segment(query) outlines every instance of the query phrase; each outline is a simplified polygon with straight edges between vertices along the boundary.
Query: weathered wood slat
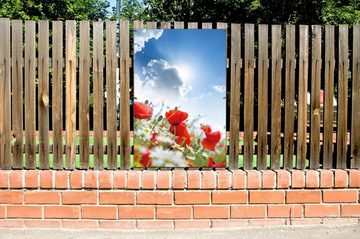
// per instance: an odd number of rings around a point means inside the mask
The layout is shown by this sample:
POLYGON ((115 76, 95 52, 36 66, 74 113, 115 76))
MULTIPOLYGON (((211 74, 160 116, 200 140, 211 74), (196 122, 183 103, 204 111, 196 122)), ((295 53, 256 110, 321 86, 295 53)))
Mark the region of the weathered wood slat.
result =
POLYGON ((258 25, 258 40, 259 38, 258 47, 258 65, 257 69, 258 73, 258 132, 258 139, 257 146, 258 144, 257 153, 257 169, 263 170, 267 168, 267 137, 268 115, 268 25, 258 25))
POLYGON ((204 23, 206 22, 202 23, 202 29, 212 29, 212 23, 204 23))
POLYGON ((134 30, 139 29, 143 29, 144 28, 144 24, 143 21, 142 21, 137 20, 133 22, 133 28, 134 30))
POLYGON ((104 23, 102 21, 98 21, 93 23, 93 86, 94 108, 93 112, 94 128, 94 169, 102 169, 103 167, 104 144, 103 141, 103 82, 104 84, 103 75, 104 60, 103 53, 103 27, 104 23))
POLYGON ((348 92, 348 25, 339 25, 339 38, 338 69, 338 107, 337 114, 338 112, 337 137, 337 159, 336 168, 346 168, 347 146, 347 112, 348 102, 347 98, 348 92))
POLYGON ((360 36, 360 25, 353 25, 353 46, 352 51, 353 56, 352 75, 352 125, 351 130, 352 128, 351 135, 351 168, 360 168, 360 109, 360 40, 359 42, 360 36))
POLYGON ((272 64, 271 72, 272 70, 271 97, 271 169, 280 169, 281 138, 281 77, 282 60, 281 57, 281 25, 272 25, 272 45, 271 55, 272 61, 271 66, 272 64))
POLYGON ((174 29, 184 29, 184 22, 174 22, 174 29))
POLYGON ((107 144, 108 150, 107 154, 108 162, 108 169, 117 169, 117 157, 116 150, 117 140, 116 136, 117 124, 117 115, 116 92, 116 71, 117 67, 116 52, 116 21, 107 21, 106 24, 106 83, 107 105, 107 144))
POLYGON ((241 68, 241 24, 231 24, 231 79, 230 105, 230 141, 229 158, 230 156, 229 165, 229 169, 238 169, 239 144, 239 136, 240 114, 240 84, 241 76, 240 72, 241 68))
POLYGON ((63 108, 63 73, 62 69, 63 63, 63 23, 60 21, 53 21, 52 24, 52 57, 53 61, 52 70, 52 109, 53 143, 53 169, 63 169, 63 154, 62 150, 63 146, 63 108))
POLYGON ((170 29, 171 27, 171 22, 161 22, 160 24, 160 28, 165 29, 170 29))
POLYGON ((10 54, 10 23, 9 19, 0 18, 0 23, 0 86, 0 113, 1 111, 0 120, 0 169, 11 169, 11 98, 10 89, 11 81, 10 76, 11 78, 10 65, 11 67, 10 54))
POLYGON ((120 23, 120 140, 121 150, 120 154, 121 158, 121 167, 127 170, 130 166, 130 123, 129 90, 129 70, 130 66, 129 49, 129 25, 128 21, 121 20, 120 23))
POLYGON ((155 22, 147 22, 146 25, 147 29, 157 29, 157 23, 155 22))
POLYGON ((295 25, 286 25, 286 51, 285 74, 285 118, 284 155, 284 168, 289 169, 293 168, 294 142, 294 119, 295 114, 294 110, 295 94, 295 69, 296 65, 295 58, 295 25))
POLYGON ((254 113, 254 24, 245 24, 245 43, 244 56, 244 76, 245 86, 244 93, 244 147, 244 169, 252 169, 253 153, 253 143, 254 113))
POLYGON ((26 21, 25 24, 25 113, 25 156, 26 154, 25 161, 26 159, 25 167, 28 169, 35 169, 35 155, 36 157, 35 148, 35 79, 35 21, 26 21))
POLYGON ((76 126, 76 21, 70 20, 66 20, 66 48, 65 52, 66 56, 66 150, 66 160, 65 169, 73 169, 75 165, 75 148, 76 126))
POLYGON ((324 74, 325 88, 324 123, 324 134, 323 159, 323 168, 327 169, 332 168, 333 150, 333 123, 334 121, 333 116, 334 104, 333 106, 334 88, 334 84, 335 50, 335 45, 334 26, 329 25, 325 27, 325 70, 324 74))
POLYGON ((198 23, 196 22, 189 22, 187 28, 188 29, 198 29, 198 23))
POLYGON ((23 24, 22 20, 12 20, 12 69, 12 121, 13 137, 16 139, 13 145, 12 164, 12 168, 19 169, 23 167, 23 68, 22 64, 23 58, 23 24))
POLYGON ((80 169, 87 169, 89 166, 89 131, 90 127, 89 122, 89 95, 90 73, 90 67, 89 69, 90 61, 90 54, 89 56, 90 48, 90 26, 89 21, 81 21, 80 25, 79 64, 79 121, 80 153, 80 169))

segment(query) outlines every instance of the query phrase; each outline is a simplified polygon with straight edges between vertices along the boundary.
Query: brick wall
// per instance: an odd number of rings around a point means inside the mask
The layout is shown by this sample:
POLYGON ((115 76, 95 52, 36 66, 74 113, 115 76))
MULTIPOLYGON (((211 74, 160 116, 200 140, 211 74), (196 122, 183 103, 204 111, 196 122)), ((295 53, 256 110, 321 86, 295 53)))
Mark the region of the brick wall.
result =
POLYGON ((81 228, 152 229, 229 227, 310 224, 359 224, 360 212, 359 196, 360 182, 360 170, 274 170, 258 171, 254 170, 244 171, 240 170, 231 172, 226 170, 210 171, 186 170, 162 171, 43 171, 0 171, 0 227, 81 228))

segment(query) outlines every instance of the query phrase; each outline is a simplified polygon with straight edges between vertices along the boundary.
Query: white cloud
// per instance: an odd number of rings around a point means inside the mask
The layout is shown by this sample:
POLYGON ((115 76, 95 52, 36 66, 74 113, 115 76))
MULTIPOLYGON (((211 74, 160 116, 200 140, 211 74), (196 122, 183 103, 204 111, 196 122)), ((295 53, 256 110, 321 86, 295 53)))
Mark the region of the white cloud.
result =
POLYGON ((221 93, 225 93, 226 91, 226 86, 224 85, 215 85, 212 87, 216 92, 221 93))
POLYGON ((153 29, 149 30, 145 29, 143 30, 137 30, 135 31, 134 44, 134 53, 140 52, 145 46, 145 43, 151 39, 153 38, 157 40, 158 39, 160 38, 163 32, 163 29, 153 29))

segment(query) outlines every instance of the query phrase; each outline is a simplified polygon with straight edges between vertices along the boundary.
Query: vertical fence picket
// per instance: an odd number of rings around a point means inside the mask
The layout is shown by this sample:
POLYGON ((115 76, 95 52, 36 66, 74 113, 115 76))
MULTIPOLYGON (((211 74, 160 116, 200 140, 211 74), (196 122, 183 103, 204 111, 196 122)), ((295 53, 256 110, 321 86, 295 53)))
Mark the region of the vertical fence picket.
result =
POLYGON ((188 25, 187 29, 197 29, 198 27, 198 23, 196 22, 189 22, 188 25))
POLYGON ((15 139, 13 146, 13 155, 12 168, 19 169, 23 167, 23 69, 22 65, 23 59, 23 24, 22 20, 12 20, 12 60, 12 122, 13 136, 15 139))
POLYGON ((157 23, 155 22, 147 22, 146 26, 148 30, 149 29, 156 29, 157 27, 157 23))
POLYGON ((360 109, 360 41, 359 43, 360 35, 360 25, 353 25, 353 45, 352 52, 353 56, 352 75, 352 110, 351 143, 351 163, 350 168, 360 168, 360 109))
POLYGON ((339 29, 338 68, 338 108, 337 112, 338 116, 337 139, 337 161, 336 168, 346 168, 347 143, 348 139, 347 134, 347 111, 348 103, 347 99, 348 91, 348 25, 340 25, 339 29))
POLYGON ((102 169, 103 167, 104 144, 103 141, 103 104, 104 106, 103 97, 103 82, 104 84, 103 75, 104 60, 103 53, 103 21, 98 21, 93 23, 93 86, 94 108, 93 114, 94 130, 94 169, 102 169))
POLYGON ((107 99, 106 105, 107 113, 107 149, 108 169, 117 169, 117 164, 116 160, 117 158, 117 149, 116 134, 117 130, 116 117, 117 112, 116 99, 116 70, 117 66, 116 49, 116 21, 107 21, 106 24, 106 91, 107 99))
POLYGON ((282 60, 281 57, 281 25, 272 25, 272 45, 271 56, 272 64, 271 62, 272 70, 271 97, 271 169, 279 169, 280 167, 281 138, 281 77, 282 60))
POLYGON ((165 29, 170 29, 171 27, 171 23, 169 22, 161 22, 160 24, 160 28, 165 29))
POLYGON ((174 29, 184 29, 184 22, 174 22, 174 29))
POLYGON ((334 55, 335 51, 334 32, 334 26, 329 25, 325 27, 325 70, 324 74, 325 88, 324 122, 324 141, 322 159, 323 157, 323 168, 327 169, 332 168, 333 150, 333 120, 334 107, 333 103, 334 89, 334 64, 335 60, 334 55))
POLYGON ((80 169, 87 169, 89 165, 89 132, 90 128, 89 123, 89 95, 90 73, 90 54, 89 56, 90 48, 90 28, 89 21, 81 21, 80 24, 79 62, 79 127, 80 149, 80 169))
POLYGON ((257 169, 263 170, 267 168, 267 137, 268 115, 268 25, 263 24, 258 26, 258 40, 259 38, 258 47, 258 63, 257 67, 258 75, 258 131, 257 154, 257 169))
POLYGON ((212 29, 212 23, 202 23, 202 29, 212 29))

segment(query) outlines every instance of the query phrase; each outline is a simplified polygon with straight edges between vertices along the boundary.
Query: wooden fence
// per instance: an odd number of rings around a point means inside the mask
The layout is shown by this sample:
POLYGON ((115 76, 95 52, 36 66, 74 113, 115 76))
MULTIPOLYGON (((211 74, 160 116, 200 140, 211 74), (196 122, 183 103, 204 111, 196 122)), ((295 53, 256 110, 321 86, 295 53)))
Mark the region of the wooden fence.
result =
MULTIPOLYGON (((143 22, 112 21, 100 22, 53 21, 28 21, 0 19, 0 169, 36 168, 47 169, 129 168, 131 159, 130 94, 132 81, 131 30, 144 28, 143 22), (120 83, 120 107, 117 106, 116 83, 120 83)), ((229 128, 229 168, 285 169, 298 168, 360 168, 360 25, 351 26, 263 25, 246 24, 162 22, 163 23, 147 22, 146 28, 171 28, 180 29, 213 28, 228 29, 228 54, 229 128), (307 103, 307 93, 311 91, 311 105, 307 103), (322 88, 325 102, 322 105, 320 94, 322 88), (334 96, 338 104, 334 107, 333 100, 334 96)))

